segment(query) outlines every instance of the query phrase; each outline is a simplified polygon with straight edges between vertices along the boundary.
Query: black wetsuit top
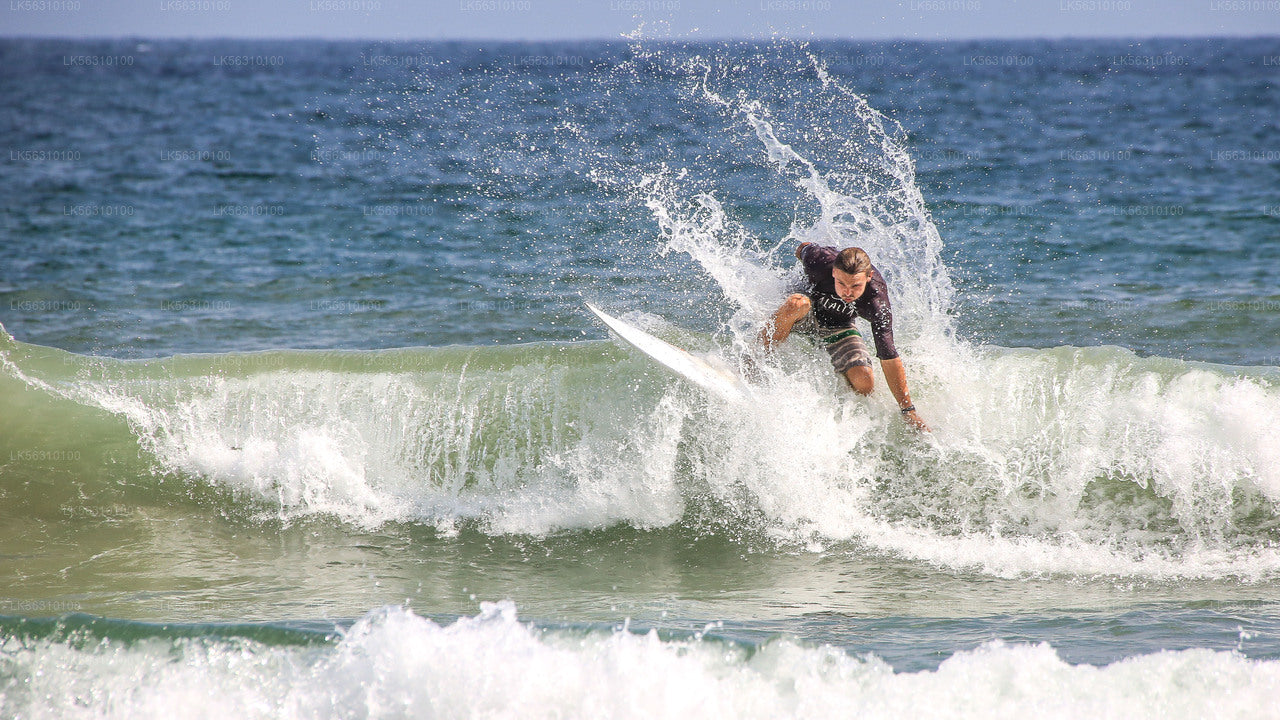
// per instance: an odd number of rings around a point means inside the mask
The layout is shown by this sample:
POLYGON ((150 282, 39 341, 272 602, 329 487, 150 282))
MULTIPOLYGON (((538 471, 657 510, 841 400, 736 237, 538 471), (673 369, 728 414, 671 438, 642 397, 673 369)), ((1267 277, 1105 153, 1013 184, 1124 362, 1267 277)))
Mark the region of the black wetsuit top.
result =
POLYGON ((836 292, 832 269, 839 250, 832 247, 805 244, 799 254, 809 283, 804 293, 810 298, 813 313, 819 326, 824 329, 839 329, 855 327, 855 317, 862 317, 870 322, 878 359, 886 360, 898 357, 893 339, 891 306, 887 286, 881 274, 873 266, 863 294, 851 304, 842 300, 836 292))

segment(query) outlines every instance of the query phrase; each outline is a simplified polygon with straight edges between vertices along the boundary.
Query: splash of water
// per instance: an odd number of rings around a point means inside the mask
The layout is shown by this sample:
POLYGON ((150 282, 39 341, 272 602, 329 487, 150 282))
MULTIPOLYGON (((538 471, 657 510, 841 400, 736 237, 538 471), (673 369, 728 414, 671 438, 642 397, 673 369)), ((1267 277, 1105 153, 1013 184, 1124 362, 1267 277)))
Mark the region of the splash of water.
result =
POLYGON ((688 100, 706 106, 728 132, 756 140, 750 157, 795 187, 798 210, 782 242, 769 249, 717 196, 728 193, 673 159, 650 172, 637 187, 661 233, 664 252, 685 252, 697 262, 736 311, 729 326, 740 349, 751 347, 755 333, 796 276, 789 249, 804 241, 865 248, 890 282, 896 333, 919 405, 938 430, 925 442, 905 442, 885 426, 892 414, 882 401, 851 406, 838 384, 819 380, 822 364, 785 351, 770 373, 762 414, 713 422, 704 436, 729 440, 700 444, 703 467, 728 466, 718 495, 732 498, 738 486, 790 537, 837 538, 951 567, 976 567, 999 574, 1061 572, 1262 577, 1280 570, 1275 545, 1280 484, 1275 445, 1266 438, 1280 414, 1280 396, 1275 380, 1159 359, 1146 361, 1114 348, 1018 352, 975 346, 957 338, 952 310, 955 291, 941 257, 943 244, 918 188, 904 131, 841 81, 802 46, 783 46, 755 57, 703 55, 673 60, 685 81, 688 100))

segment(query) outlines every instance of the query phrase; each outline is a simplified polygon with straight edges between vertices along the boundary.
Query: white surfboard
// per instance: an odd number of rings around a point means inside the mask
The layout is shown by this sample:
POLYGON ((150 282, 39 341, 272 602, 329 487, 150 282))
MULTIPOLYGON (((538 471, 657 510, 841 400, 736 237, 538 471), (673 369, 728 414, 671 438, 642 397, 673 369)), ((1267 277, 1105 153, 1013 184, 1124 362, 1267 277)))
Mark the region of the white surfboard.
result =
POLYGON ((590 303, 586 303, 587 307, 601 319, 616 335, 660 364, 718 397, 735 402, 746 402, 751 396, 751 391, 744 381, 728 369, 717 367, 709 362, 606 313, 590 303))

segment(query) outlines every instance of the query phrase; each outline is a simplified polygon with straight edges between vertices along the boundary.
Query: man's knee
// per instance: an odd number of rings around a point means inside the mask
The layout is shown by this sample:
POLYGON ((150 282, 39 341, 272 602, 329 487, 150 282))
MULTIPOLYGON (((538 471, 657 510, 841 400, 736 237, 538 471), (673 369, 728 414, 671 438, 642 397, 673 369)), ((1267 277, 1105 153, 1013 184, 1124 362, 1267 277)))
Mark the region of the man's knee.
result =
POLYGON ((874 389, 874 377, 871 366, 854 366, 845 371, 845 377, 854 391, 863 395, 868 395, 872 393, 874 389))
POLYGON ((811 308, 811 300, 804 294, 797 293, 789 296, 784 303, 784 312, 789 319, 795 320, 800 318, 807 314, 811 308))

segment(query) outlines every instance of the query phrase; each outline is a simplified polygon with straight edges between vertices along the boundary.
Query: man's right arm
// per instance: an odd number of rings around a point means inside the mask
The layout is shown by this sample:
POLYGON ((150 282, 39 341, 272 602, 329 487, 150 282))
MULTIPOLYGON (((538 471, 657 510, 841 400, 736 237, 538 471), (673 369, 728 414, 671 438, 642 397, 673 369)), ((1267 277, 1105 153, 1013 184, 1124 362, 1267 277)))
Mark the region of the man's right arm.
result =
POLYGON ((788 337, 795 323, 808 314, 811 308, 810 298, 803 294, 797 293, 789 296, 773 315, 770 321, 761 331, 759 337, 761 343, 766 350, 770 350, 788 337))

